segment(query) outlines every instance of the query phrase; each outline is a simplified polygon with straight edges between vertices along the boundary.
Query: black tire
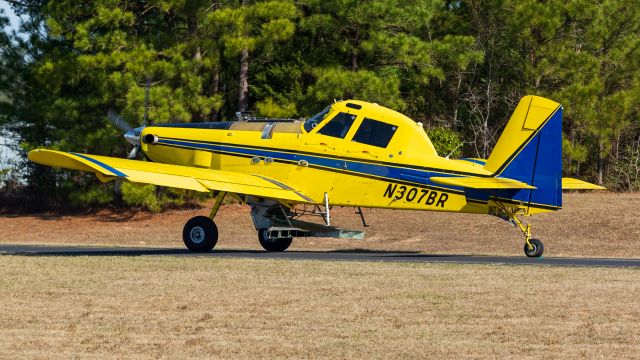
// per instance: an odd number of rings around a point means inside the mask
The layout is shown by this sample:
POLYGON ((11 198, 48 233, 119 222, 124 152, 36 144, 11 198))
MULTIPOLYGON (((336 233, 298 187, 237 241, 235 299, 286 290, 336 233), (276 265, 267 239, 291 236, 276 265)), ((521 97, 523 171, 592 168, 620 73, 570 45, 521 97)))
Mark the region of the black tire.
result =
POLYGON ((194 252, 210 252, 215 246, 218 239, 218 230, 213 220, 205 216, 197 216, 190 219, 185 225, 183 229, 183 241, 188 249, 194 252))
POLYGON ((271 252, 282 252, 286 250, 291 244, 294 238, 290 237, 278 238, 272 239, 267 237, 267 229, 262 229, 258 231, 258 235, 259 241, 261 245, 266 251, 271 252))
POLYGON ((537 239, 530 239, 530 243, 533 247, 533 249, 530 249, 528 244, 525 241, 524 247, 524 251, 526 256, 529 257, 533 257, 537 258, 542 256, 544 251, 544 247, 543 242, 537 239))

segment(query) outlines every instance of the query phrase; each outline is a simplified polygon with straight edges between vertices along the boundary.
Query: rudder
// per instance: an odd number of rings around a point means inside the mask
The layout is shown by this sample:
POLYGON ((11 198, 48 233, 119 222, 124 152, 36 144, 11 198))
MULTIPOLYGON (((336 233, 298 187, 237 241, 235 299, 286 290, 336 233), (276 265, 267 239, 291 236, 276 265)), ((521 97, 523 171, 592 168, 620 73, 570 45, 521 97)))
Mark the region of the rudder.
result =
POLYGON ((498 141, 484 167, 499 177, 514 179, 536 187, 536 190, 521 190, 513 192, 500 192, 497 197, 519 202, 526 206, 552 210, 562 207, 562 109, 561 105, 548 99, 535 96, 525 96, 520 101, 498 141))

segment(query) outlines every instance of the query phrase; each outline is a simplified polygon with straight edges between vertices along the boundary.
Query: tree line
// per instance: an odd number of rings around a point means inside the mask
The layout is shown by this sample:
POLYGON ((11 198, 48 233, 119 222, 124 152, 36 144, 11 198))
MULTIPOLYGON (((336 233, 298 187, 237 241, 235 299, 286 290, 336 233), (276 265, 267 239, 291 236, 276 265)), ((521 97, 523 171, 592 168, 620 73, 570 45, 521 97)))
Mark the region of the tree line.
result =
MULTIPOLYGON (((142 119, 145 108, 145 86, 149 85, 149 119, 154 123, 232 120, 236 111, 250 111, 262 116, 307 118, 335 99, 362 99, 392 108, 426 124, 440 153, 453 151, 462 142, 461 155, 486 158, 519 99, 528 93, 547 97, 564 104, 564 173, 621 190, 637 190, 640 185, 640 3, 617 0, 523 0, 453 1, 431 0, 237 0, 79 1, 68 0, 6 0, 17 14, 23 15, 22 36, 5 29, 0 36, 0 125, 17 135, 22 153, 38 147, 121 156, 128 150, 118 131, 106 121, 107 109, 115 109, 134 125, 142 119)), ((24 162, 21 166, 27 189, 49 196, 54 187, 60 199, 72 198, 77 204, 117 202, 108 186, 99 186, 81 175, 40 168, 24 162)))

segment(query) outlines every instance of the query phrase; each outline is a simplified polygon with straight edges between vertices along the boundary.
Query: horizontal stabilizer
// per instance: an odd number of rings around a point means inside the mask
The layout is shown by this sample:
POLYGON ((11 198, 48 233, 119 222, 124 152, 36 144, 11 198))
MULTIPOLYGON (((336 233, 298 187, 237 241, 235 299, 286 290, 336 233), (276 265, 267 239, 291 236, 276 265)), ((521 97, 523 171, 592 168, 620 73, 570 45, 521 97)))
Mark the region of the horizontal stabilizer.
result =
POLYGON ((430 180, 439 184, 475 189, 537 189, 535 187, 519 181, 507 178, 502 178, 494 177, 496 178, 474 177, 431 177, 430 180))
POLYGON ((41 149, 30 151, 28 155, 30 160, 40 164, 69 169, 92 172, 102 181, 109 181, 119 177, 133 182, 151 184, 162 186, 207 192, 211 190, 258 196, 260 197, 306 203, 313 203, 314 200, 278 181, 257 175, 210 169, 133 160, 110 157, 65 152, 41 149))
POLYGON ((562 189, 565 190, 573 189, 576 190, 606 190, 606 188, 601 186, 583 181, 578 179, 572 178, 562 177, 562 189))

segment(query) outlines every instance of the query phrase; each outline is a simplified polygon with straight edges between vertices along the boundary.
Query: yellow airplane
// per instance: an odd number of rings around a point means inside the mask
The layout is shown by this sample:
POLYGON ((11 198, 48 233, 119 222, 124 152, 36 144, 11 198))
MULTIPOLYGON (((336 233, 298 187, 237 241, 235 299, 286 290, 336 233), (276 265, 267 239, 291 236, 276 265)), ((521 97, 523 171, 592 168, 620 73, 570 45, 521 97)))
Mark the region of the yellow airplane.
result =
POLYGON ((379 105, 355 100, 336 102, 306 121, 296 120, 243 118, 239 121, 202 123, 161 124, 130 129, 124 135, 128 142, 141 149, 151 162, 40 149, 29 152, 29 160, 56 167, 93 172, 103 182, 121 178, 134 182, 214 193, 215 202, 209 216, 197 216, 188 221, 183 230, 183 240, 188 249, 198 252, 211 251, 217 243, 218 233, 214 218, 226 194, 234 194, 251 208, 251 214, 262 247, 268 251, 285 251, 294 237, 317 236, 362 239, 364 232, 331 227, 331 206, 357 207, 363 223, 367 227, 361 208, 380 208, 488 214, 498 216, 518 227, 525 236, 524 253, 529 257, 540 257, 544 249, 542 241, 531 238, 531 227, 521 221, 520 217, 561 209, 563 189, 604 189, 580 180, 562 177, 562 106, 551 100, 535 96, 526 96, 520 101, 488 159, 451 159, 438 155, 422 125, 399 113, 379 105), (325 224, 300 220, 302 215, 320 215, 325 224))

